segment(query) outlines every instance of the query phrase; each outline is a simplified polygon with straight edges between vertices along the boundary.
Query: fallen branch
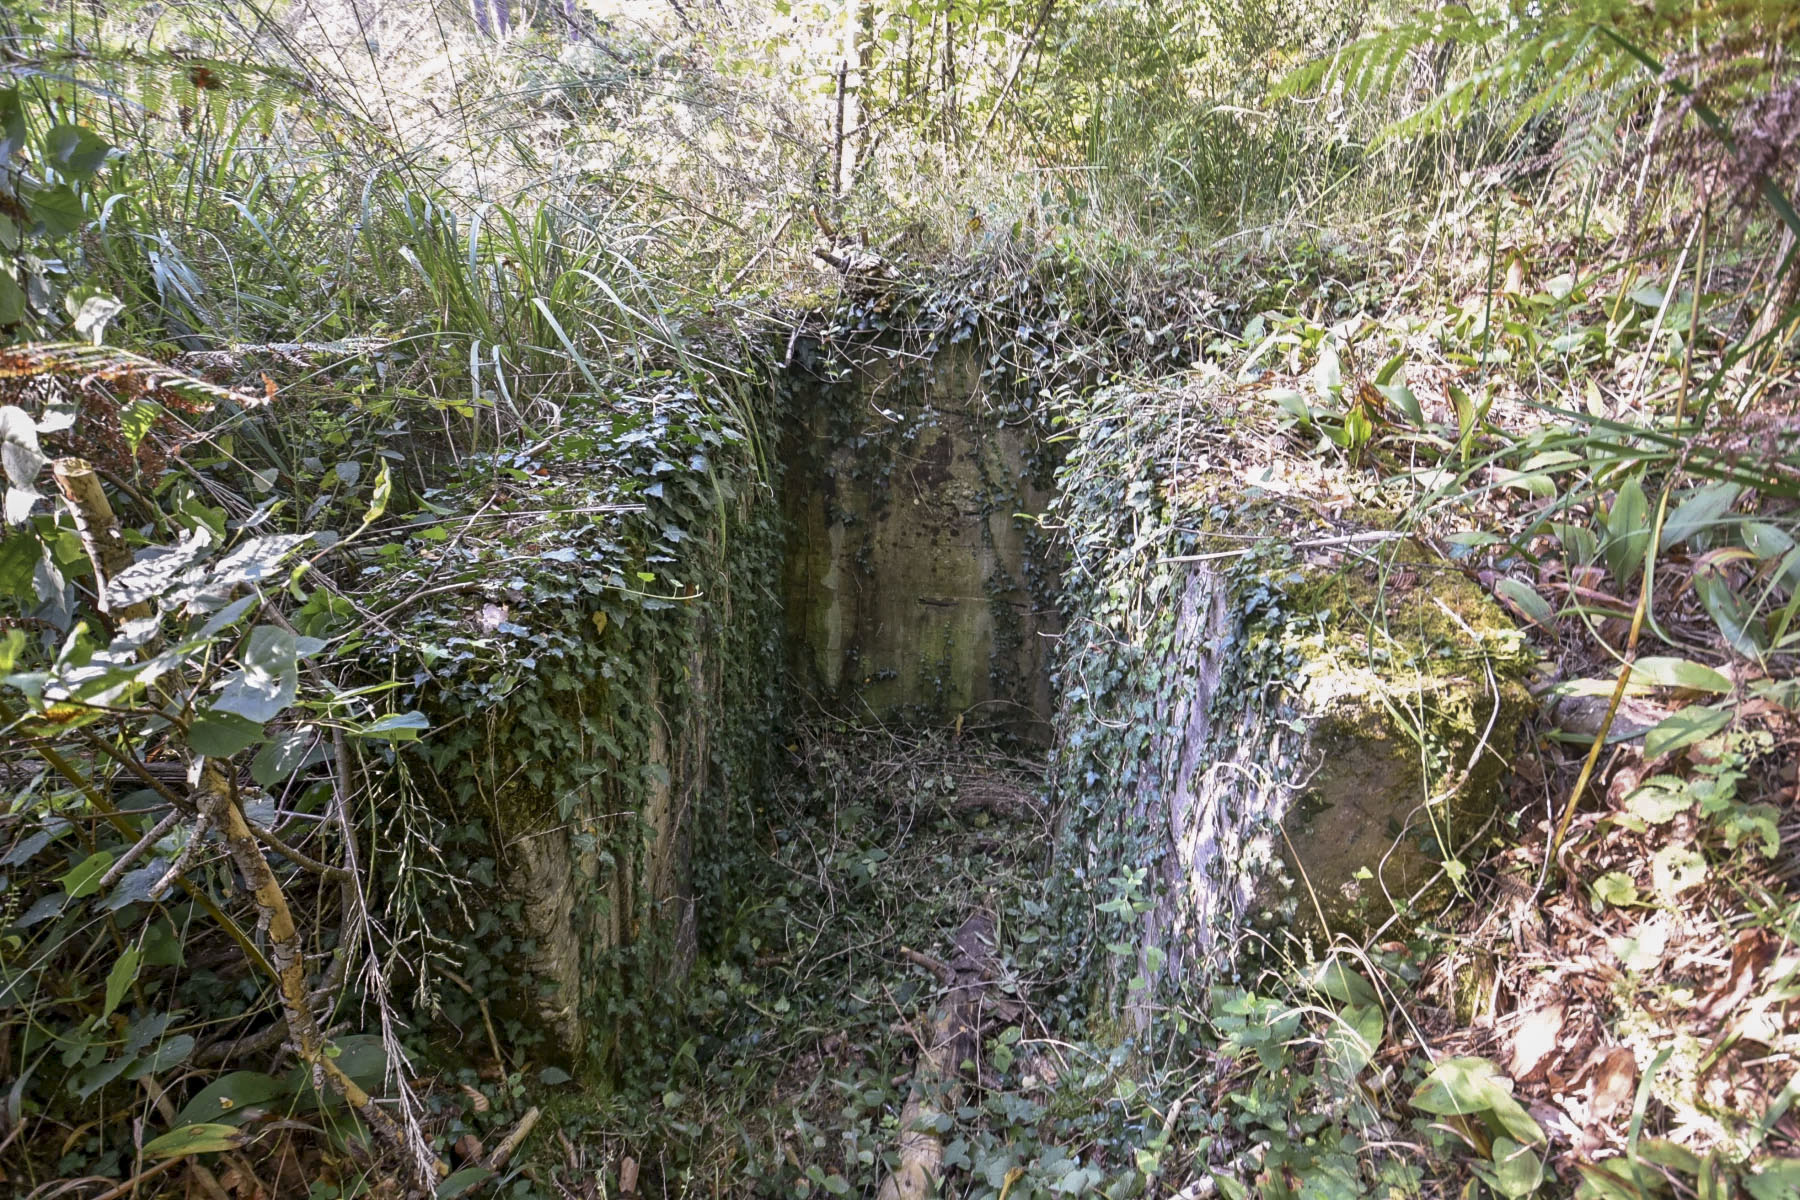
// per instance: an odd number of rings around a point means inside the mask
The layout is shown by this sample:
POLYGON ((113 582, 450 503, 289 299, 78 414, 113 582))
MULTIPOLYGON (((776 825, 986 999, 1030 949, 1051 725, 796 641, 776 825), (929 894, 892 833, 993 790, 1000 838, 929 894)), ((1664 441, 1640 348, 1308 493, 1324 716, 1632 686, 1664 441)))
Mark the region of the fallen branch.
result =
POLYGON ((209 762, 204 764, 194 797, 199 813, 220 831, 231 857, 252 893, 268 940, 269 958, 286 1020, 297 1053, 310 1070, 316 1089, 329 1085, 363 1120, 377 1138, 398 1156, 407 1169, 412 1188, 428 1195, 447 1168, 440 1162, 420 1162, 409 1150, 407 1139, 389 1115, 326 1054, 325 1039, 310 1005, 299 930, 280 886, 224 775, 209 762))
POLYGON ((935 1129, 937 1117, 956 1110, 961 1094, 961 1064, 975 1057, 982 1021, 981 1006, 993 967, 994 920, 988 913, 978 912, 965 921, 953 939, 956 952, 948 964, 903 947, 903 955, 928 967, 942 968, 946 990, 931 1023, 931 1044, 921 1053, 899 1121, 900 1137, 898 1165, 882 1184, 877 1200, 920 1200, 938 1193, 945 1144, 935 1129))

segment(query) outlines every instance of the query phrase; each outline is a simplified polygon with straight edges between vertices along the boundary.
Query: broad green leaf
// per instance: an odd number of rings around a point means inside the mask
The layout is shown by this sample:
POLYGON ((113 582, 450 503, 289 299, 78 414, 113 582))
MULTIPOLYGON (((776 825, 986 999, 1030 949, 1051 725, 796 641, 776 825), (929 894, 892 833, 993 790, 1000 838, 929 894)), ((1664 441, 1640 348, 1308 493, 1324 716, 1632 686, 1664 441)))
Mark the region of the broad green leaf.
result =
POLYGON ((1438 1115, 1473 1115, 1492 1109, 1496 1098, 1507 1098, 1507 1093, 1497 1080, 1497 1067, 1488 1060, 1475 1057, 1454 1057, 1439 1061, 1415 1091, 1411 1102, 1413 1107, 1438 1115))
POLYGON ((1363 975, 1346 967, 1340 958, 1334 957, 1322 964, 1313 972, 1310 982, 1314 988, 1329 998, 1343 1004, 1363 1006, 1379 1006, 1378 994, 1373 986, 1363 975))
POLYGON ((1217 1172, 1209 1172, 1211 1178, 1217 1186, 1221 1195, 1228 1200, 1248 1200, 1248 1191, 1245 1185, 1239 1180, 1231 1176, 1221 1174, 1217 1172))
POLYGON ((121 432, 129 448, 135 451, 153 427, 156 421, 164 412, 162 405, 144 398, 139 398, 123 409, 119 415, 121 432))
POLYGON ((252 630, 241 658, 241 667, 228 678, 225 687, 207 710, 213 714, 228 713, 260 725, 274 718, 295 701, 298 680, 295 635, 286 629, 271 625, 260 625, 252 630))
POLYGON ((1622 1159, 1612 1159, 1602 1164, 1577 1163, 1577 1170, 1581 1176, 1581 1183, 1576 1200, 1657 1200, 1666 1194, 1660 1186, 1662 1176, 1649 1167, 1634 1167, 1622 1159))
POLYGON ((1645 555, 1650 535, 1648 504, 1640 481, 1634 475, 1617 488, 1614 502, 1606 517, 1606 541, 1604 549, 1608 567, 1614 579, 1622 584, 1634 579, 1645 555))
POLYGON ((21 195, 33 220, 42 226, 44 235, 51 239, 62 238, 78 230, 86 219, 80 198, 70 186, 62 185, 20 188, 21 195))
POLYGON ((188 742, 192 748, 207 757, 224 758, 236 753, 259 741, 263 735, 262 725, 231 713, 206 711, 197 715, 190 725, 188 742))
POLYGON ((129 988, 136 979, 139 967, 140 949, 134 944, 120 954, 108 974, 104 1007, 99 1017, 103 1021, 115 1011, 129 988))
POLYGON ((27 133, 23 104, 17 87, 0 88, 0 167, 4 167, 23 146, 27 133))
POLYGON ((1508 1093, 1503 1093, 1490 1108, 1490 1119, 1513 1138, 1521 1143, 1535 1145, 1547 1144, 1547 1138, 1542 1129, 1518 1101, 1508 1093))
POLYGON ((364 523, 368 524, 377 520, 385 513, 392 498, 392 481, 387 459, 382 459, 379 464, 377 478, 372 491, 370 506, 364 516, 364 523))
POLYGON ((1626 872, 1615 871, 1604 874, 1594 881, 1591 887, 1593 897, 1600 903, 1623 907, 1640 905, 1641 901, 1634 880, 1626 872))
POLYGON ((114 860, 114 855, 106 851, 99 851, 89 856, 60 878, 59 882, 67 893, 70 899, 80 899, 97 891, 104 873, 114 860))
POLYGON ((230 1125, 207 1123, 181 1126, 145 1144, 141 1151, 146 1158, 158 1159, 231 1150, 242 1144, 244 1135, 230 1125))
POLYGON ((1360 1071, 1371 1061, 1385 1034, 1385 1016, 1378 1004, 1364 1007, 1352 1006, 1345 1008, 1341 1014, 1341 1020, 1332 1022, 1325 1034, 1328 1052, 1332 1060, 1354 1073, 1360 1071))
POLYGON ((1547 630, 1554 625, 1556 615, 1551 605, 1533 588, 1521 581, 1508 577, 1502 577, 1495 584, 1495 590, 1512 602, 1531 620, 1547 630))
POLYGON ((44 159, 65 178, 80 182, 88 180, 102 166, 112 146, 91 130, 81 126, 64 123, 52 127, 44 136, 44 159))
POLYGON ((0 327, 17 324, 23 319, 26 309, 26 295, 16 280, 5 268, 0 268, 0 327))
POLYGON ((1271 389, 1268 394, 1282 410, 1292 416, 1303 425, 1311 425, 1313 420, 1312 412, 1303 395, 1299 391, 1284 389, 1271 389))
POLYGON ((70 1092, 85 1101, 101 1088, 114 1081, 137 1062, 130 1054, 106 1060, 94 1066, 77 1071, 70 1079, 68 1086, 70 1092))
POLYGON ((1715 572, 1707 572, 1696 576, 1693 587, 1703 606, 1728 644, 1734 649, 1748 657, 1757 657, 1768 648, 1764 628, 1725 575, 1715 572))
POLYGON ((352 736, 375 738, 397 741, 413 740, 420 733, 430 729, 429 721, 424 714, 415 710, 402 713, 391 713, 361 727, 347 730, 352 736))
POLYGON ((1313 373, 1313 379, 1316 389, 1321 396, 1334 397, 1342 390, 1342 373, 1340 359, 1335 347, 1328 342, 1321 348, 1319 357, 1313 373))
POLYGON ((1427 424, 1421 405, 1416 396, 1409 388, 1401 384, 1386 384, 1378 383, 1376 387, 1394 409, 1402 415, 1413 427, 1424 428, 1427 424))
POLYGON ((463 1168, 451 1174, 438 1184, 435 1195, 443 1200, 461 1196, 493 1177, 495 1173, 487 1167, 477 1165, 463 1168))
POLYGON ((1751 805, 1735 804, 1718 819, 1725 838, 1727 848, 1734 850, 1743 842, 1753 839, 1763 856, 1773 858, 1781 846, 1780 824, 1780 811, 1772 804, 1760 803, 1751 805))
POLYGON ((147 1056, 134 1064, 127 1077, 133 1079, 155 1075, 180 1065, 186 1061, 195 1049, 195 1039, 189 1034, 179 1034, 156 1043, 147 1056))
POLYGON ((1637 660, 1632 667, 1632 682, 1640 685, 1657 686, 1716 693, 1729 693, 1732 689, 1731 681, 1717 670, 1686 659, 1651 656, 1637 660))
POLYGON ((1715 483, 1693 491, 1669 513, 1665 520, 1662 536, 1662 545, 1667 548, 1675 547, 1700 534, 1722 532, 1727 524, 1726 516, 1743 490, 1739 485, 1731 483, 1715 483))
POLYGON ((1646 759, 1650 760, 1701 741, 1725 728, 1731 721, 1731 710, 1727 708, 1699 705, 1690 705, 1669 716, 1646 733, 1644 753, 1646 759))
POLYGON ((1753 1161, 1750 1174, 1740 1176, 1740 1181, 1753 1200, 1791 1200, 1800 1194, 1800 1158, 1766 1158, 1753 1161))
POLYGON ((128 1027, 125 1040, 124 1051, 127 1055, 135 1055, 161 1039, 176 1015, 170 1013, 151 1013, 139 1018, 128 1027))
POLYGON ((287 1093, 288 1088, 285 1083, 263 1073, 251 1071, 236 1071, 216 1080, 196 1094, 182 1110, 177 1119, 178 1124, 224 1123, 229 1124, 241 1123, 254 1107, 287 1093))
POLYGON ((1495 1188, 1505 1197, 1520 1198, 1532 1195, 1543 1182, 1544 1169, 1542 1161, 1534 1151, 1508 1137, 1496 1137, 1492 1145, 1495 1188))
POLYGON ((212 546, 211 533, 203 531, 189 531, 172 547, 159 546, 144 548, 133 562, 108 582, 108 598, 116 605, 127 605, 154 600, 174 588, 186 572, 210 553, 212 546))
MULTIPOLYGON (((35 595, 34 576, 43 553, 42 547, 35 534, 30 528, 23 528, 0 540, 0 595, 18 601, 31 601, 35 595)), ((13 663, 0 664, 0 670, 10 671, 13 663)))
POLYGON ((1665 824, 1693 808, 1695 798, 1676 782, 1671 785, 1649 783, 1636 789, 1626 800, 1625 809, 1634 816, 1651 825, 1665 824))
POLYGON ((274 738, 261 749, 252 763, 251 772, 253 779, 261 786, 266 788, 288 778, 305 766, 324 759, 323 742, 316 728, 310 725, 305 725, 274 738))
POLYGON ((1639 1145, 1639 1159, 1677 1171, 1689 1176, 1697 1176, 1702 1168, 1703 1160, 1691 1150, 1674 1142, 1660 1138, 1645 1138, 1639 1145))

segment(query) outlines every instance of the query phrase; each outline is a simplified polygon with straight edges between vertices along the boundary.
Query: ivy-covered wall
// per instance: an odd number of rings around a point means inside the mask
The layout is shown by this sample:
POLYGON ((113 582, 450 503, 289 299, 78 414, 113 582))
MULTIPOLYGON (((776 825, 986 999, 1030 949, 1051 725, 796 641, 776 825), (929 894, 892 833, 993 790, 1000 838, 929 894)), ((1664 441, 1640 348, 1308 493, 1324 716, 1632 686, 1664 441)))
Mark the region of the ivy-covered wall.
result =
POLYGON ((790 381, 784 505, 790 531, 784 587, 793 677, 830 709, 860 715, 912 717, 1008 730, 1034 740, 1047 741, 1052 702, 1046 661, 1060 624, 1051 550, 1035 519, 1048 502, 1049 464, 1037 417, 992 387, 976 339, 946 340, 919 355, 874 342, 839 350, 828 360, 811 344, 790 381))
MULTIPOLYGON (((533 460, 496 463, 505 510, 522 514, 476 542, 460 569, 478 576, 413 617, 412 632, 433 648, 412 682, 435 728, 411 767, 432 811, 448 815, 430 867, 439 873, 431 901, 457 935, 445 949, 477 995, 512 998, 499 1005, 511 1039, 546 1042, 545 1052, 591 1068, 605 1065, 643 1022, 658 1019, 655 986, 683 972, 694 951, 703 908, 720 899, 722 847, 764 776, 780 711, 779 519, 751 436, 693 393, 670 390, 644 415, 588 414, 533 460)), ((494 507, 463 497, 461 507, 477 515, 494 507)))
POLYGON ((1058 850, 1071 945, 1089 947, 1090 999, 1147 1017, 1157 1003, 1236 969, 1253 946, 1417 913, 1455 888, 1457 848, 1493 811, 1496 778, 1524 708, 1522 639, 1475 584, 1407 539, 1390 540, 1379 554, 1346 552, 1363 530, 1355 521, 1322 522, 1314 498, 1257 482, 1267 479, 1268 439, 1239 438, 1229 405, 1200 387, 1108 389, 1070 407, 1071 446, 1050 511, 1069 543, 1068 630, 1058 662, 1057 744, 1051 785, 1061 807, 1058 850))

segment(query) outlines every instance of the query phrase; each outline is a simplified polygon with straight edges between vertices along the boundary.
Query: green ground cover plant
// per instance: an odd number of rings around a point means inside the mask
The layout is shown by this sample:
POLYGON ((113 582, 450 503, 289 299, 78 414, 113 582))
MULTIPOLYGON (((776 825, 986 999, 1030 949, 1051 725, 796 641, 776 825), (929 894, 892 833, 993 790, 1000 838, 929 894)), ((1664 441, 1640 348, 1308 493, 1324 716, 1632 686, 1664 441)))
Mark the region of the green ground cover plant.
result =
MULTIPOLYGON (((0 17, 0 1191, 31 1197, 894 1195, 921 1146, 943 1196, 1787 1198, 1796 1176, 1795 668, 1800 597, 1796 10, 1775 0, 1350 5, 1331 0, 594 3, 24 3, 0 17), (1136 933, 1158 908, 1157 821, 1132 808, 1181 689, 1174 603, 1197 557, 1231 575, 1248 647, 1236 695, 1292 717, 1303 569, 1355 582, 1309 585, 1373 658, 1432 584, 1423 553, 1507 612, 1530 712, 1497 752, 1500 798, 1468 837, 1439 828, 1433 882, 1374 929, 1231 925, 1214 971, 1184 975, 1136 933), (1060 497, 1035 523, 1033 598, 1062 621, 1055 683, 1068 715, 1048 750, 817 710, 781 676, 782 453, 800 367, 858 384, 850 345, 923 358, 967 341, 998 419, 1040 427, 1060 497), (930 1072, 940 1021, 973 1050, 930 1072), (994 928, 979 952, 956 940, 977 916, 994 928)), ((1401 715, 1429 789, 1452 776, 1420 721, 1401 715)))

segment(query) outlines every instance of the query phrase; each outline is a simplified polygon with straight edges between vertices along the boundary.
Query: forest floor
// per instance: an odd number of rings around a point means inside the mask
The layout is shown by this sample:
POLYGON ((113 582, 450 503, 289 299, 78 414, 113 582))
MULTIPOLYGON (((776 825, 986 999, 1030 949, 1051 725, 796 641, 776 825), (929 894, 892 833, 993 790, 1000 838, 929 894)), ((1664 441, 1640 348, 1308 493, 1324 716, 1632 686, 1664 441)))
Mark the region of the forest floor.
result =
POLYGON ((646 1195, 871 1194, 887 1174, 882 1162, 902 1141, 897 1117, 913 1089, 918 1065, 940 1040, 933 1025, 947 1004, 969 1000, 970 1068, 936 1123, 943 1165, 1004 1190, 1028 1174, 1054 1181, 1080 1170, 1081 1146, 1047 1135, 1046 1121, 1087 1121, 1129 1056, 1122 1047, 1109 1062, 1052 1035, 1063 1020, 1037 1012, 1067 982, 1055 973, 1061 954, 1045 886, 1051 833, 1042 795, 1042 763, 1034 752, 944 733, 820 723, 801 728, 786 748, 793 767, 755 814, 757 829, 741 863, 744 903, 715 930, 692 985, 692 1034, 678 1051, 667 1089, 647 1108, 623 1105, 561 1116, 571 1144, 601 1162, 624 1164, 620 1179, 646 1195), (958 935, 974 929, 978 981, 955 981, 958 935))

